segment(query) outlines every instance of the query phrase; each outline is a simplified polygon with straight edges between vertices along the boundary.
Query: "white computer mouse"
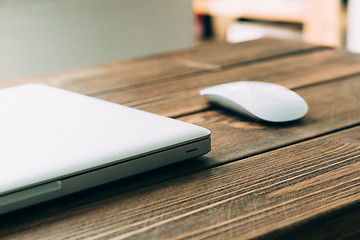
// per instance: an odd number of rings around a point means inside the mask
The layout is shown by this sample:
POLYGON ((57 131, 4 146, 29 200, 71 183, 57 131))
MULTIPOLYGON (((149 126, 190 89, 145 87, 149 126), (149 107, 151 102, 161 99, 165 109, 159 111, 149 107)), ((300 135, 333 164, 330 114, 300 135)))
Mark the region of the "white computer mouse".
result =
POLYGON ((297 120, 303 118, 306 114, 308 110, 308 106, 304 99, 294 92, 282 86, 273 83, 250 81, 239 81, 218 85, 201 90, 200 94, 210 100, 210 101, 222 106, 257 119, 269 122, 285 122, 297 120))

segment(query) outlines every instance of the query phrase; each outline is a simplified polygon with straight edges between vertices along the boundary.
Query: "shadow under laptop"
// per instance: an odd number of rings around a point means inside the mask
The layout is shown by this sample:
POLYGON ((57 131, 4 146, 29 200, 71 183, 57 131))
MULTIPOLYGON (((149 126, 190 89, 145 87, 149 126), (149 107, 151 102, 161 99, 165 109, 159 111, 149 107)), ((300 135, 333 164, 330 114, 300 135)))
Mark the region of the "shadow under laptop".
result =
POLYGON ((103 210, 103 208, 110 208, 114 205, 118 205, 120 201, 125 201, 131 198, 140 192, 148 192, 164 186, 160 185, 169 185, 174 184, 170 180, 185 176, 191 178, 191 174, 209 168, 209 163, 211 159, 205 156, 200 156, 169 165, 146 172, 112 182, 59 198, 8 213, 0 215, 0 228, 3 234, 10 235, 12 233, 5 230, 11 226, 12 232, 26 229, 40 225, 58 221, 63 218, 78 217, 84 213, 89 213, 89 211, 102 212, 96 210, 103 210))
MULTIPOLYGON (((170 188, 175 184, 180 184, 175 179, 182 177, 180 182, 190 182, 195 176, 191 174, 223 164, 225 162, 218 162, 210 155, 193 158, 129 177, 76 193, 42 203, 29 207, 5 214, 0 215, 0 228, 2 231, 2 236, 10 236, 17 231, 29 229, 42 225, 49 225, 53 222, 61 221, 61 219, 75 219, 85 221, 81 217, 90 214, 94 216, 99 215, 98 218, 109 210, 117 209, 119 205, 125 205, 129 202, 141 206, 145 203, 137 198, 141 196, 150 196, 147 194, 158 194, 157 190, 170 188), (11 230, 7 231, 10 227, 11 225, 11 230)), ((307 118, 292 122, 279 124, 273 123, 267 123, 251 119, 235 114, 231 111, 221 110, 220 117, 224 118, 224 121, 232 121, 227 125, 239 125, 238 121, 255 129, 259 128, 264 129, 276 129, 296 127, 299 125, 306 125, 311 119, 307 118)), ((249 157, 249 155, 244 154, 243 157, 249 157)), ((232 161, 241 160, 237 158, 232 161)), ((153 199, 146 199, 151 202, 153 199)))

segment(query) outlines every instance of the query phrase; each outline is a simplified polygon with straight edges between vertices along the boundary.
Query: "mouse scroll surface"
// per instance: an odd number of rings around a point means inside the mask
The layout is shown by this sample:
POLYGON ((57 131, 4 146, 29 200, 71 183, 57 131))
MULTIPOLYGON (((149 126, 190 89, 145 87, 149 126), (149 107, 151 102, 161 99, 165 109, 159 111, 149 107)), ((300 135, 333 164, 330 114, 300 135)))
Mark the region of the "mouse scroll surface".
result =
POLYGON ((200 94, 218 105, 225 107, 254 118, 269 122, 285 122, 297 120, 305 116, 308 110, 308 106, 304 99, 294 92, 282 86, 273 83, 249 81, 241 81, 217 85, 200 91, 200 94))

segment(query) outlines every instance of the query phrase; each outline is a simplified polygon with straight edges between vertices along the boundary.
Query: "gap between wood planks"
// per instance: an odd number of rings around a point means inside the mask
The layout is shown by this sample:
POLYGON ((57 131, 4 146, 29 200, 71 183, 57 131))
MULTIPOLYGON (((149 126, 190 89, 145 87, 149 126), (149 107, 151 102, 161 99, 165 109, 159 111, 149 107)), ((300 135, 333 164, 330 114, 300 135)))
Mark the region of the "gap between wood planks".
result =
MULTIPOLYGON (((85 216, 74 216, 70 225, 72 229, 71 235, 88 239, 104 237, 127 237, 145 234, 141 237, 157 236, 155 228, 162 226, 162 236, 178 238, 203 236, 212 236, 217 233, 224 234, 234 228, 238 228, 241 236, 252 236, 266 233, 268 224, 273 230, 288 226, 301 220, 305 221, 316 214, 323 213, 344 206, 355 199, 347 198, 346 204, 337 200, 337 205, 333 206, 334 199, 327 195, 325 208, 307 209, 305 216, 296 208, 300 207, 304 208, 303 204, 322 204, 322 192, 328 192, 336 197, 343 197, 348 192, 341 186, 347 184, 347 188, 354 191, 354 185, 348 184, 359 180, 352 178, 345 181, 335 177, 328 179, 337 166, 349 168, 352 164, 351 160, 342 159, 343 151, 338 151, 338 145, 342 146, 347 144, 340 139, 340 143, 334 147, 336 155, 333 160, 332 153, 327 153, 326 148, 330 141, 323 138, 320 145, 316 143, 301 144, 302 150, 307 150, 307 162, 311 163, 316 160, 313 167, 302 169, 303 162, 297 156, 296 169, 292 165, 291 160, 285 161, 284 175, 275 169, 283 165, 271 158, 270 163, 277 164, 267 171, 258 173, 263 176, 253 175, 257 162, 263 169, 267 166, 266 156, 258 156, 247 162, 217 169, 217 173, 212 172, 208 175, 201 173, 155 186, 148 187, 148 191, 131 193, 113 201, 107 210, 114 214, 106 218, 109 222, 90 222, 94 227, 82 228, 82 223, 77 221, 85 216), (215 211, 223 218, 216 223, 207 224, 201 221, 194 221, 215 211), (243 202, 245 213, 240 209, 228 219, 223 209, 230 209, 234 202, 234 207, 243 202), (206 179, 213 183, 219 182, 218 188, 213 189, 211 183, 208 188, 198 190, 195 184, 202 183, 206 179), (267 198, 258 203, 260 209, 253 209, 251 204, 247 200, 253 197, 261 198, 262 194, 267 198), (171 235, 173 230, 189 221, 193 222, 179 235, 171 235), (121 203, 129 197, 129 204, 137 205, 135 210, 126 212, 120 210, 128 208, 127 203, 121 203), (324 189, 319 190, 313 187, 317 185, 316 179, 323 176, 324 189), (313 153, 319 151, 327 156, 325 163, 318 157, 312 159, 313 153), (292 186, 300 183, 300 187, 293 193, 292 186), (181 195, 168 199, 165 195, 176 195, 176 193, 181 195), (289 210, 290 219, 283 211, 282 206, 285 210, 289 210), (304 195, 300 189, 304 187, 308 189, 304 195), (267 212, 271 213, 272 218, 268 220, 267 212), (238 174, 244 178, 240 180, 236 179, 238 174), (200 228, 191 229, 193 224, 200 228), (153 202, 145 199, 153 197, 153 202), (280 221, 270 221, 275 217, 280 221), (266 226, 261 220, 267 221, 266 226), (246 224, 251 224, 249 230, 246 224), (79 235, 73 234, 77 230, 79 235), (257 227, 262 228, 257 232, 257 227), (288 190, 292 196, 288 196, 288 190), (221 177, 222 181, 216 178, 221 177), (130 199, 137 196, 137 199, 130 199), (224 193, 227 197, 223 198, 224 193), (250 171, 247 167, 251 167, 250 171)), ((95 209, 86 215, 92 219, 102 216, 103 211, 95 209)), ((292 153, 289 147, 285 152, 275 152, 270 156, 279 157, 292 153)), ((340 171, 336 173, 341 177, 349 173, 340 171)), ((330 137, 338 143, 335 135, 330 137)), ((63 231, 57 231, 60 236, 63 231)), ((31 233, 30 228, 27 235, 31 233)), ((45 235, 46 230, 42 230, 45 235)))
POLYGON ((42 76, 38 76, 12 80, 0 83, 0 87, 8 87, 21 84, 32 83, 43 83, 85 94, 89 94, 105 90, 122 87, 128 87, 130 82, 132 84, 155 81, 160 79, 169 78, 205 70, 198 67, 205 67, 200 65, 189 67, 174 60, 179 57, 194 62, 213 64, 217 66, 223 66, 265 58, 293 52, 305 51, 311 49, 316 50, 324 47, 306 44, 302 42, 268 38, 261 39, 245 42, 238 44, 219 44, 201 45, 195 48, 166 53, 153 56, 147 56, 140 58, 123 60, 95 66, 88 67, 42 76))
MULTIPOLYGON (((340 81, 350 79, 354 77, 360 76, 360 69, 358 73, 351 73, 351 74, 340 77, 330 78, 322 81, 316 82, 308 83, 304 85, 292 88, 290 89, 294 91, 298 90, 303 89, 310 87, 321 85, 337 81, 340 81)), ((195 114, 209 111, 214 109, 213 105, 209 105, 208 107, 200 109, 199 110, 186 112, 178 115, 172 115, 171 118, 175 118, 175 119, 192 115, 193 114, 195 114)), ((136 104, 135 106, 132 107, 136 107, 136 104)))
POLYGON ((360 126, 360 123, 356 123, 358 124, 354 124, 336 129, 326 132, 315 135, 311 137, 306 138, 297 140, 292 142, 289 142, 285 144, 275 147, 267 149, 262 151, 254 152, 250 154, 243 156, 243 157, 227 161, 228 162, 222 162, 215 166, 219 166, 224 165, 249 158, 255 156, 267 153, 272 151, 277 150, 291 146, 305 142, 312 140, 332 134, 338 133, 342 131, 349 130, 356 127, 360 126))
MULTIPOLYGON (((314 48, 299 50, 294 51, 280 54, 268 57, 265 57, 253 60, 232 64, 222 66, 219 64, 210 64, 205 62, 201 62, 190 60, 180 57, 175 56, 174 59, 187 66, 189 66, 204 69, 198 71, 171 77, 171 80, 178 80, 186 78, 191 76, 191 77, 200 75, 206 73, 214 72, 222 70, 228 70, 233 68, 246 66, 255 63, 260 63, 264 62, 298 55, 302 55, 314 52, 318 52, 328 50, 332 48, 320 46, 315 46, 314 48)), ((133 89, 138 87, 142 87, 152 85, 170 78, 168 77, 164 78, 161 78, 147 82, 128 85, 126 87, 122 87, 101 91, 89 93, 88 95, 95 96, 99 96, 112 93, 119 92, 123 90, 128 90, 133 89)))
POLYGON ((234 68, 226 71, 214 72, 209 72, 205 74, 169 81, 160 81, 159 83, 127 90, 110 94, 96 96, 102 99, 170 117, 176 117, 181 116, 208 108, 207 102, 199 96, 198 91, 203 88, 223 83, 242 80, 261 81, 265 81, 277 83, 291 89, 297 89, 302 86, 310 85, 314 83, 339 80, 345 76, 351 77, 359 74, 360 64, 359 57, 346 54, 340 51, 324 51, 290 58, 284 58, 276 60, 252 65, 242 68, 234 68))

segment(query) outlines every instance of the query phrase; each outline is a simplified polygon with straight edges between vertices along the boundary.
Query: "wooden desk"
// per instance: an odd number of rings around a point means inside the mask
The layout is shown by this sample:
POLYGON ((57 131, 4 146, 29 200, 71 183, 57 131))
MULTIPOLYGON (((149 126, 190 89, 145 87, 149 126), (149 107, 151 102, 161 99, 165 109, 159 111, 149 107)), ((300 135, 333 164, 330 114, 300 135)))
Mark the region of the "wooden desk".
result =
POLYGON ((175 118, 205 127, 212 131, 212 151, 207 155, 89 190, 12 213, 0 217, 0 239, 147 239, 210 238, 219 239, 242 238, 317 238, 342 237, 359 238, 360 207, 360 56, 337 50, 296 42, 268 39, 262 39, 235 45, 204 45, 195 49, 136 60, 126 61, 44 77, 18 80, 1 84, 2 87, 29 82, 41 82, 175 118), (275 82, 292 89, 305 98, 310 108, 308 115, 302 120, 291 124, 262 124, 210 105, 197 93, 201 89, 212 85, 239 80, 253 80, 275 82))

